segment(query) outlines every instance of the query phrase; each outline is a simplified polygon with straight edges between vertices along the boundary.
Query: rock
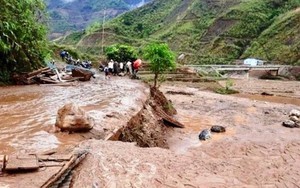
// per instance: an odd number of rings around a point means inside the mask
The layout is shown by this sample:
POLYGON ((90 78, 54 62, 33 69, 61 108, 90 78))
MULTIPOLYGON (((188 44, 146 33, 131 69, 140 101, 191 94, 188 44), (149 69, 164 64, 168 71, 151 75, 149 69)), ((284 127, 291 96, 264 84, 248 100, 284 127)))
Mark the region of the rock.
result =
POLYGON ((300 111, 295 109, 294 109, 290 111, 289 116, 295 116, 299 118, 300 118, 300 111))
POLYGON ((296 116, 290 116, 290 120, 296 123, 299 123, 300 122, 298 117, 296 116))
POLYGON ((268 96, 273 96, 274 94, 269 93, 265 92, 262 92, 261 95, 268 96))
POLYGON ((294 122, 295 121, 288 120, 286 122, 285 120, 282 124, 283 126, 291 128, 297 128, 295 127, 299 128, 300 125, 294 122))
POLYGON ((211 134, 210 130, 206 129, 204 129, 204 131, 203 129, 199 135, 199 139, 202 140, 206 140, 211 138, 211 134))
POLYGON ((65 105, 61 108, 58 111, 56 122, 55 126, 59 128, 62 131, 79 132, 88 131, 93 128, 94 124, 94 120, 86 114, 84 110, 78 106, 74 104, 70 103, 65 105))
POLYGON ((94 76, 94 73, 92 71, 78 67, 77 67, 73 69, 72 72, 72 77, 79 77, 79 80, 82 81, 89 81, 92 76, 94 76))
POLYGON ((216 125, 215 125, 211 127, 210 131, 213 132, 219 133, 224 132, 226 132, 226 128, 222 126, 216 125))

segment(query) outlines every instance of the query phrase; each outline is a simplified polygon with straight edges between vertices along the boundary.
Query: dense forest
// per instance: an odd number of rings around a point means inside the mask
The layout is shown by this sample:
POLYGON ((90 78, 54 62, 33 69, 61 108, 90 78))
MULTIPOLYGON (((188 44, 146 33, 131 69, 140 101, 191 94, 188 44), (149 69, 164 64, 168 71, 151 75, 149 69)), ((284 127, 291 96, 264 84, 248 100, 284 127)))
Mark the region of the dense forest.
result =
MULTIPOLYGON (((299 41, 300 35, 300 12, 298 7, 300 6, 300 0, 267 0, 263 1, 259 0, 195 0, 156 0, 143 7, 126 13, 112 20, 105 25, 105 38, 104 43, 106 46, 116 43, 123 43, 140 47, 151 41, 166 41, 177 54, 186 54, 186 62, 199 63, 229 63, 236 59, 250 57, 255 57, 270 61, 275 61, 283 63, 296 64, 300 63, 300 56, 299 51, 300 45, 299 41)), ((99 53, 101 42, 101 24, 98 28, 94 28, 93 31, 73 33, 64 39, 61 43, 77 45, 78 49, 99 53)))

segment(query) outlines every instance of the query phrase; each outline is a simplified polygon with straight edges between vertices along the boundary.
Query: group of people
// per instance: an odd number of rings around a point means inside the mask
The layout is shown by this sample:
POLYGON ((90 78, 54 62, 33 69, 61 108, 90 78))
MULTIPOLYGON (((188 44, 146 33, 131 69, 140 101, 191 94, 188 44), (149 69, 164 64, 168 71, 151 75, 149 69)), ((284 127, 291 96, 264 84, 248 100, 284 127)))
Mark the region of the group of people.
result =
POLYGON ((72 57, 69 53, 68 51, 64 50, 63 49, 60 53, 60 56, 64 62, 65 61, 68 64, 82 67, 87 69, 91 69, 92 67, 92 62, 88 60, 84 60, 82 61, 79 59, 76 60, 72 58, 72 57))
POLYGON ((107 65, 103 67, 103 70, 105 74, 105 79, 110 79, 110 75, 116 76, 117 75, 125 75, 129 74, 130 77, 136 79, 137 77, 137 73, 140 66, 141 66, 141 59, 140 61, 139 59, 134 62, 129 61, 125 63, 121 62, 120 63, 116 61, 110 60, 107 65), (139 62, 140 62, 140 63, 136 63, 139 62))

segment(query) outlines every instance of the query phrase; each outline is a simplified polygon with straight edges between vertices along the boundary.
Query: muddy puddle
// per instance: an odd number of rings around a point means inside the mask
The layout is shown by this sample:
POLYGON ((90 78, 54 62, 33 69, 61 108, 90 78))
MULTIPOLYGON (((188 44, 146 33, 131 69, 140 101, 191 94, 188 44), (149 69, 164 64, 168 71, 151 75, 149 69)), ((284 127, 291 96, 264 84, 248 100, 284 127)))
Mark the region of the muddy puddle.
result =
MULTIPOLYGON (((197 115, 197 114, 190 111, 182 110, 178 109, 178 113, 175 117, 178 121, 185 125, 185 129, 174 129, 170 134, 167 140, 170 150, 171 150, 178 154, 183 154, 187 152, 190 148, 198 147, 202 145, 203 143, 204 142, 200 141, 198 137, 200 132, 204 129, 210 129, 212 125, 217 125, 217 123, 212 117, 203 115, 197 115)), ((204 141, 207 142, 211 142, 216 141, 235 134, 235 129, 231 128, 227 128, 225 133, 212 133, 212 137, 210 140, 204 141)))
POLYGON ((71 86, 67 86, 40 85, 4 87, 0 87, 0 149, 1 153, 9 154, 17 151, 34 152, 41 152, 57 148, 62 148, 74 145, 85 139, 78 134, 58 133, 54 133, 54 126, 58 109, 67 103, 74 103, 82 107, 88 114, 94 118, 96 122, 101 122, 105 117, 107 113, 122 111, 123 112, 133 107, 135 103, 123 97, 127 95, 134 97, 139 94, 134 95, 137 83, 128 84, 128 80, 124 78, 123 79, 115 78, 117 81, 107 81, 101 76, 88 82, 79 82, 71 86), (122 108, 115 109, 117 104, 121 104, 122 108))
POLYGON ((269 102, 285 104, 291 104, 295 105, 300 106, 300 98, 289 97, 277 96, 270 96, 255 94, 240 93, 238 94, 234 94, 233 96, 244 98, 247 98, 253 100, 269 102))

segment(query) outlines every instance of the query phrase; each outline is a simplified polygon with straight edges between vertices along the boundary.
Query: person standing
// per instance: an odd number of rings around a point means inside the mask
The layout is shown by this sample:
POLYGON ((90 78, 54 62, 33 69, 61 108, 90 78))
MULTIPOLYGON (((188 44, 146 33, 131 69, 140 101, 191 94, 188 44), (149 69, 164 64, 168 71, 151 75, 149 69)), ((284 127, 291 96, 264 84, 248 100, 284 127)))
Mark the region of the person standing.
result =
POLYGON ((110 69, 106 66, 104 67, 105 79, 110 79, 109 70, 110 69))
POLYGON ((126 71, 127 74, 129 72, 131 76, 132 74, 132 64, 129 60, 126 64, 127 73, 126 71))
POLYGON ((108 63, 108 70, 110 74, 112 74, 114 66, 112 65, 114 65, 113 60, 109 60, 111 61, 108 63))
POLYGON ((120 70, 123 74, 124 70, 124 66, 123 62, 120 62, 119 67, 120 65, 120 70))
POLYGON ((116 60, 113 64, 113 74, 114 76, 118 75, 119 71, 118 69, 119 69, 118 65, 119 65, 117 61, 116 60))

